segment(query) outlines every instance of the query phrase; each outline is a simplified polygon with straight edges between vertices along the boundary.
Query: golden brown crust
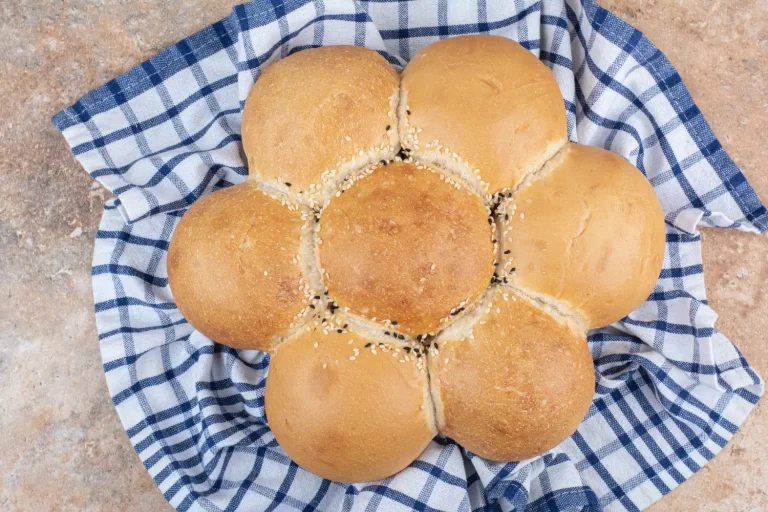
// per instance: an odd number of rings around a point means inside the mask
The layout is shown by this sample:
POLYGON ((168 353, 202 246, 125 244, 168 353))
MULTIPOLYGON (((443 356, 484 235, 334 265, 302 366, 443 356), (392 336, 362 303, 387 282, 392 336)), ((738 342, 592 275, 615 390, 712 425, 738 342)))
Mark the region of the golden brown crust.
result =
POLYGON ((662 266, 665 247, 665 230, 663 214, 659 201, 652 187, 641 172, 620 156, 600 148, 571 144, 549 172, 517 192, 507 206, 508 222, 502 222, 502 250, 507 253, 502 270, 516 269, 509 277, 516 285, 567 303, 585 317, 590 328, 600 327, 618 320, 637 308, 653 290, 662 266))
POLYGON ((269 66, 253 87, 243 111, 243 141, 252 181, 208 196, 190 208, 177 227, 168 251, 168 279, 181 312, 203 334, 230 346, 272 351, 264 408, 279 446, 303 468, 326 478, 350 483, 386 478, 412 463, 439 429, 479 456, 500 461, 521 460, 549 450, 574 432, 592 401, 595 373, 583 331, 615 321, 639 305, 653 289, 663 260, 665 232, 661 207, 648 181, 624 159, 603 150, 567 143, 563 101, 551 71, 517 43, 495 35, 445 39, 421 51, 403 71, 401 92, 396 71, 377 53, 357 47, 329 47, 302 51, 269 66), (492 192, 518 190, 499 207, 500 232, 489 218, 492 192), (392 160, 401 141, 419 164, 401 162, 374 166, 380 159, 392 160), (436 332, 427 366, 423 347, 409 336, 436 332), (273 195, 314 208, 286 206, 273 195))
POLYGON ((488 223, 488 211, 480 199, 465 188, 460 190, 440 179, 441 174, 407 163, 396 162, 376 169, 368 176, 358 180, 343 194, 333 199, 321 216, 319 238, 322 242, 319 249, 321 267, 326 272, 325 281, 331 295, 341 307, 349 307, 351 312, 371 319, 395 321, 398 330, 411 335, 436 331, 442 327, 440 320, 450 316, 452 310, 472 303, 485 290, 493 272, 493 233, 488 223))
POLYGON ((432 393, 437 409, 438 426, 440 431, 481 457, 497 461, 515 461, 535 456, 556 446, 575 431, 591 404, 595 386, 593 365, 584 334, 577 333, 505 287, 494 287, 490 292, 489 303, 477 306, 483 309, 471 331, 460 335, 446 331, 437 337, 438 353, 431 352, 428 358, 432 393))
POLYGON ((414 147, 414 155, 429 155, 438 149, 433 143, 436 139, 449 156, 460 158, 471 171, 479 168, 479 178, 490 184, 489 193, 516 185, 526 173, 541 166, 567 140, 565 110, 561 94, 552 72, 530 52, 512 40, 503 37, 486 35, 448 38, 428 46, 417 54, 404 69, 401 82, 405 103, 400 105, 401 135, 403 147, 414 147))
POLYGON ((360 156, 358 152, 397 144, 392 98, 396 94, 399 82, 397 73, 385 59, 372 50, 351 46, 331 46, 304 50, 269 65, 250 91, 243 112, 242 132, 244 149, 248 158, 250 177, 270 182, 290 183, 291 193, 310 192, 310 186, 322 184, 321 174, 338 168, 338 162, 360 156))
POLYGON ((167 262, 169 282, 177 305, 184 316, 195 328, 213 340, 233 347, 266 350, 271 350, 276 337, 285 335, 302 307, 306 295, 299 289, 302 272, 293 259, 298 253, 303 222, 298 211, 290 211, 273 198, 265 195, 249 182, 209 194, 190 207, 177 226, 171 239, 167 262))
POLYGON ((402 345, 393 341, 387 343, 399 352, 377 346, 376 339, 348 329, 339 335, 334 329, 324 336, 321 330, 305 331, 281 344, 276 354, 271 359, 265 394, 266 415, 275 438, 289 457, 301 466, 319 476, 340 482, 364 482, 385 478, 405 468, 420 455, 436 433, 428 396, 426 372, 418 369, 414 359, 405 360, 402 345))

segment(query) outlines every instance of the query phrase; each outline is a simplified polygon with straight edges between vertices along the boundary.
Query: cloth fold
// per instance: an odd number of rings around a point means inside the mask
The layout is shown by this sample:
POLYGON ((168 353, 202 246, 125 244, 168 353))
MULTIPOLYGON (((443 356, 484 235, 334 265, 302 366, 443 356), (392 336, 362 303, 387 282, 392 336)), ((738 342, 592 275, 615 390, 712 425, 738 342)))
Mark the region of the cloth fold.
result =
POLYGON ((691 476, 723 448, 763 393, 763 382, 734 346, 713 327, 717 315, 705 302, 699 226, 711 226, 758 232, 768 231, 768 213, 741 172, 724 151, 668 60, 641 33, 589 0, 501 1, 452 2, 444 1, 258 0, 236 7, 229 17, 200 31, 85 96, 52 119, 86 170, 117 197, 107 202, 96 240, 93 265, 93 287, 99 338, 109 390, 132 444, 167 500, 179 510, 587 510, 638 510, 646 507, 691 476), (539 458, 508 464, 491 463, 465 451, 449 439, 438 436, 409 468, 385 481, 348 485, 323 480, 294 465, 274 441, 264 415, 263 392, 270 357, 257 351, 239 351, 215 344, 194 330, 177 311, 168 285, 165 261, 170 235, 185 209, 205 193, 243 181, 247 174, 240 141, 241 108, 251 86, 268 63, 309 47, 340 44, 362 45, 377 50, 399 69, 423 47, 441 38, 470 33, 492 33, 518 40, 553 70, 564 97, 570 140, 606 148, 624 156, 646 174, 660 197, 667 222, 667 248, 663 270, 653 293, 641 307, 616 324, 588 334, 597 372, 597 390, 592 407, 575 435, 539 458))

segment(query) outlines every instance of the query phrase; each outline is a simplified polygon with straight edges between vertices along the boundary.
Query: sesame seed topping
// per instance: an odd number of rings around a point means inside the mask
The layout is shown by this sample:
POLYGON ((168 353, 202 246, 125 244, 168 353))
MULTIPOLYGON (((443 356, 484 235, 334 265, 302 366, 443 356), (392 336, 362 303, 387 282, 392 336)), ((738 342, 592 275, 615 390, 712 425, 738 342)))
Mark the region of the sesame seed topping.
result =
POLYGON ((355 355, 351 356, 350 355, 349 360, 353 361, 357 358, 354 356, 355 355))
POLYGON ((444 364, 448 364, 449 363, 449 359, 447 357, 444 361, 444 364))

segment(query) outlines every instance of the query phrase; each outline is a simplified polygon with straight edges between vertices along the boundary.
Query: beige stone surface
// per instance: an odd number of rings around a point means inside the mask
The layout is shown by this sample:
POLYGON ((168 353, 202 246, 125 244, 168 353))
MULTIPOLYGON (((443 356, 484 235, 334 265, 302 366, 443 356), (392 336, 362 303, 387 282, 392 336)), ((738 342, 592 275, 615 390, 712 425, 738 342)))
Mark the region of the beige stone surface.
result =
MULTIPOLYGON (((110 401, 101 368, 93 316, 89 274, 92 245, 105 193, 94 187, 69 152, 62 138, 49 123, 50 115, 73 102, 86 91, 123 72, 181 38, 227 14, 236 1, 200 0, 195 2, 95 0, 31 1, 0 1, 0 252, 0 509, 4 511, 155 511, 170 510, 130 445, 110 401)), ((765 202, 768 198, 768 146, 765 142, 768 108, 768 1, 752 0, 700 2, 677 0, 604 0, 604 5, 641 29, 671 58, 730 154, 744 170, 765 202)), ((709 298, 721 316, 716 326, 731 338, 764 376, 768 375, 768 237, 710 230, 704 232, 705 273, 709 298)), ((672 510, 742 511, 768 509, 768 414, 761 404, 722 453, 694 477, 653 507, 653 511, 672 510)))

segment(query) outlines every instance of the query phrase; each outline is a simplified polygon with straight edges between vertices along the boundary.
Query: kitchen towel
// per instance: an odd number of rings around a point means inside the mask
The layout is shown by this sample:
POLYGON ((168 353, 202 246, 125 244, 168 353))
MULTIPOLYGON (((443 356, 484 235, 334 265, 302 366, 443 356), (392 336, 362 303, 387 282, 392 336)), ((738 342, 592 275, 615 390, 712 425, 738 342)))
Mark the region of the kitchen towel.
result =
POLYGON ((195 34, 90 93, 52 118, 86 171, 117 196, 106 203, 96 240, 92 272, 96 317, 105 374, 115 407, 137 453, 170 504, 182 511, 283 510, 435 511, 460 510, 640 510, 681 484, 723 448, 763 393, 763 382, 732 343, 713 328, 716 315, 705 299, 699 226, 709 226, 759 232, 768 230, 768 212, 713 134, 668 59, 640 33, 590 0, 501 1, 395 0, 258 0, 235 8, 229 17, 195 34), (383 481, 351 485, 322 480, 293 464, 272 438, 264 413, 264 384, 270 357, 257 351, 234 350, 211 342, 191 327, 176 309, 167 281, 166 257, 170 235, 186 208, 203 195, 247 179, 240 134, 241 109, 249 89, 267 64, 308 47, 353 43, 375 49, 400 69, 423 47, 443 37, 489 32, 519 41, 552 69, 563 92, 570 140, 610 149, 631 161, 647 176, 661 199, 667 222, 667 248, 663 270, 653 293, 641 307, 618 323, 589 333, 589 344, 596 366, 597 389, 593 404, 577 433, 560 445, 535 459, 510 464, 492 463, 468 453, 449 439, 438 436, 409 468, 383 481))

